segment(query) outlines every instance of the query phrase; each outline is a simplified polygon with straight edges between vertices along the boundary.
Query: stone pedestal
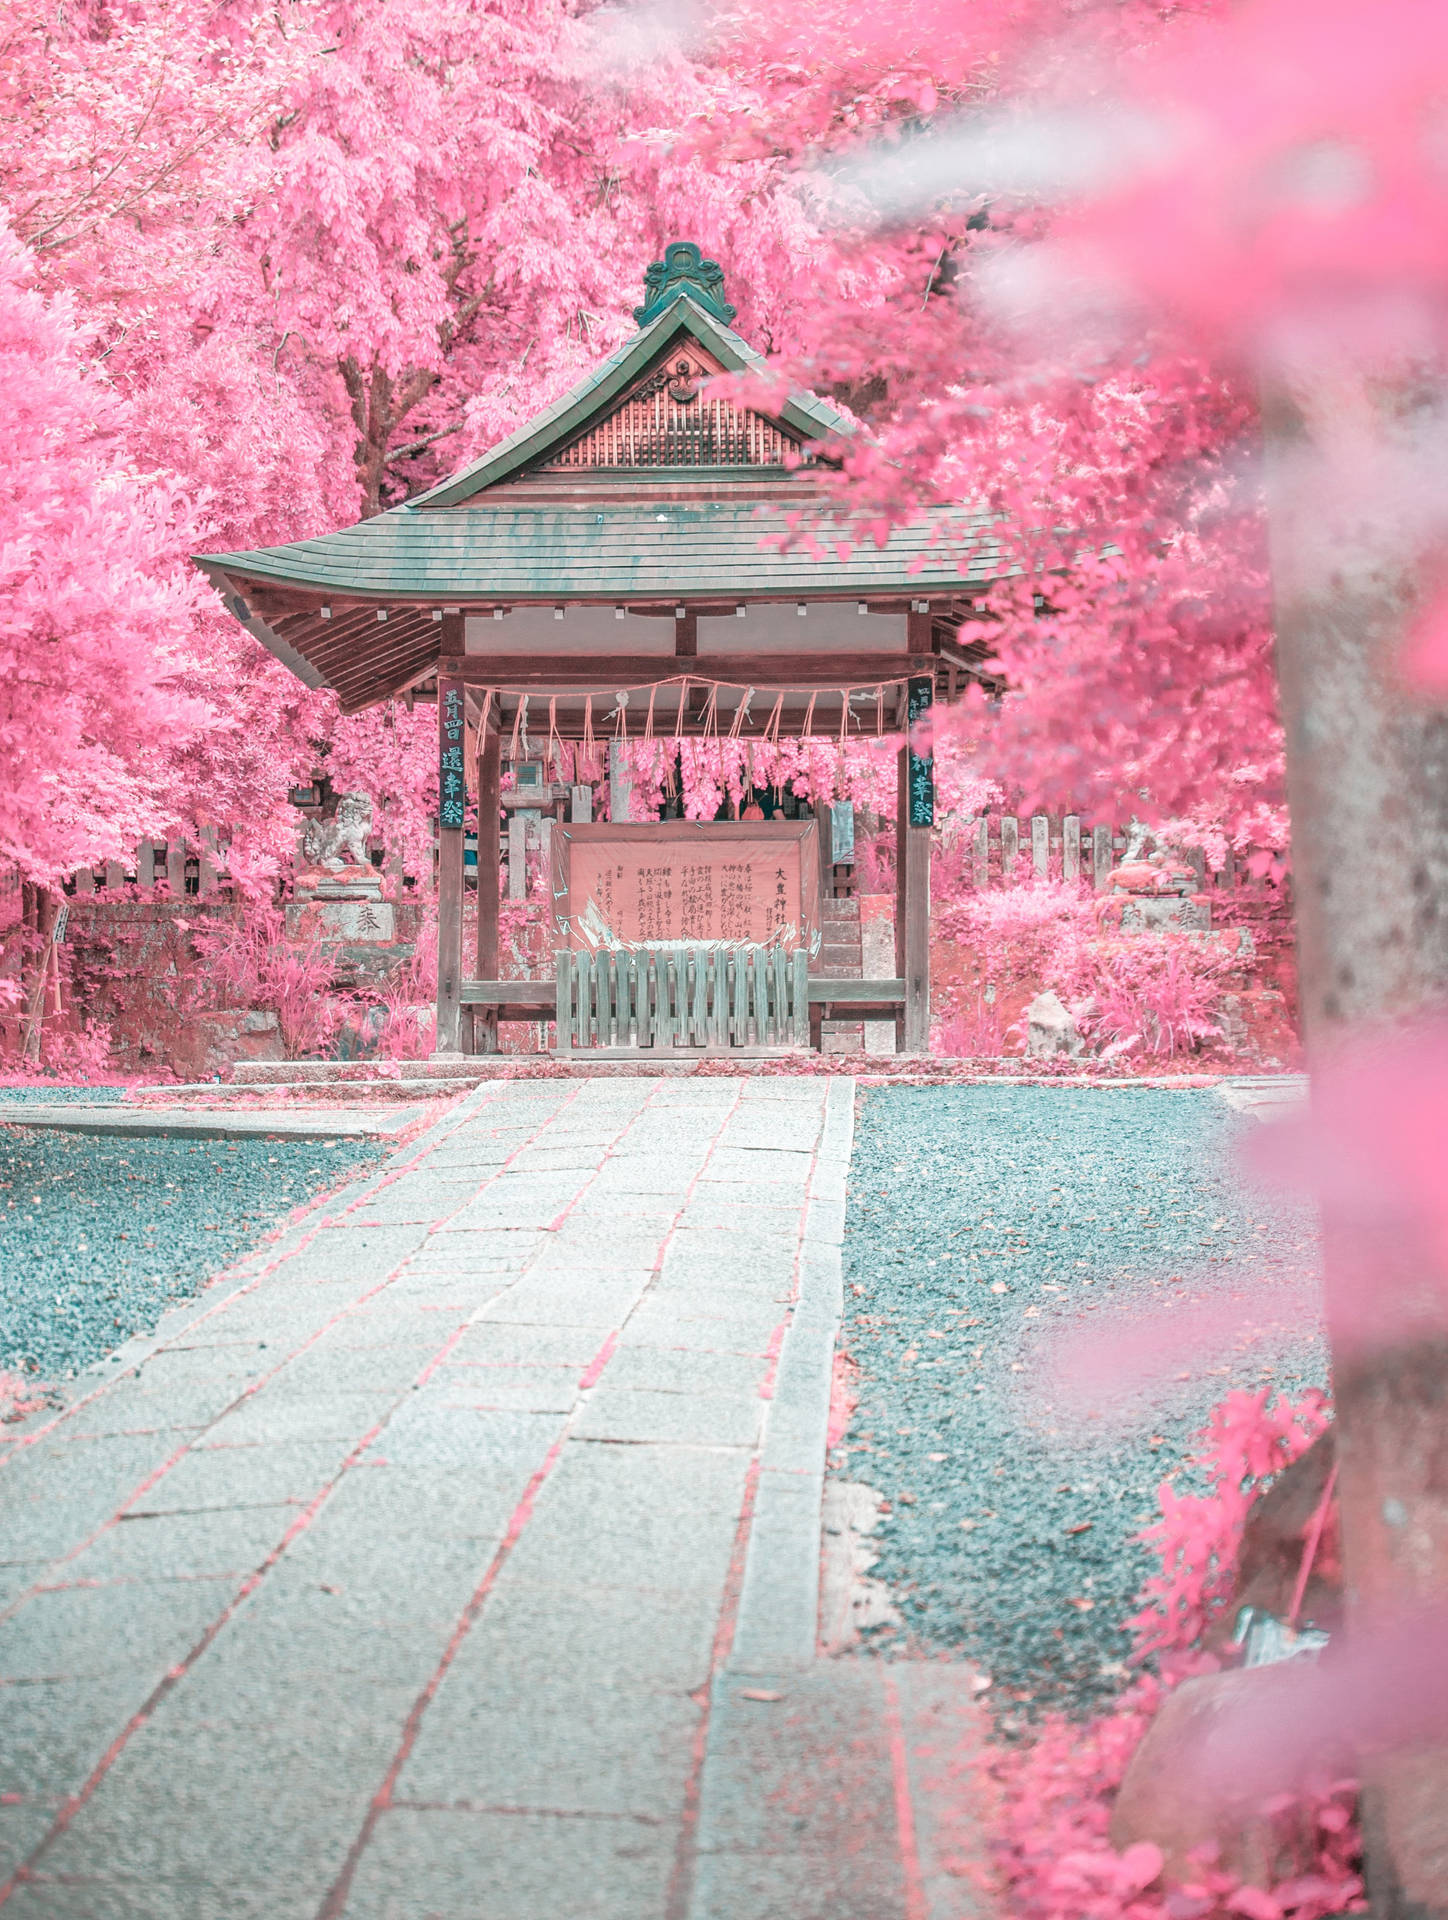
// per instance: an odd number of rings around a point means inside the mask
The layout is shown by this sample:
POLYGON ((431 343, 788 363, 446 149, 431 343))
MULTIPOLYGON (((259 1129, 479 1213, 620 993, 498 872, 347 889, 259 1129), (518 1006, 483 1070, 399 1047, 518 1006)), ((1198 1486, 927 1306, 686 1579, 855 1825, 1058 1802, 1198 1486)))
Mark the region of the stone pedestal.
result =
POLYGON ((1158 852, 1147 858, 1127 862, 1111 873, 1111 902, 1119 907, 1119 924, 1124 931, 1172 930, 1206 933, 1211 927, 1210 900, 1197 890, 1197 876, 1191 867, 1171 864, 1164 853, 1158 852))
POLYGON ((335 873, 321 872, 301 873, 296 876, 293 901, 285 908, 288 938, 303 938, 310 932, 322 938, 354 944, 388 945, 396 939, 394 904, 384 898, 381 877, 371 868, 347 868, 335 873))

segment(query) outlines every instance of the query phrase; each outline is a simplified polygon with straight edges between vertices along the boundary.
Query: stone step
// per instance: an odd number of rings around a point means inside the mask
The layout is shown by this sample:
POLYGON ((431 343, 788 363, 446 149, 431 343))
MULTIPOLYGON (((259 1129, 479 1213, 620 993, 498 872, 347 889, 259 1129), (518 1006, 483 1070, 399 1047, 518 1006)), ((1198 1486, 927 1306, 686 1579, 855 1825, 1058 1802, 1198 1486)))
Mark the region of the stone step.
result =
POLYGON ((325 1106, 340 1104, 355 1106, 447 1098, 497 1076, 497 1069, 480 1062, 467 1076, 346 1081, 299 1080, 248 1084, 206 1082, 132 1089, 126 1105, 146 1109, 167 1105, 201 1105, 246 1112, 268 1098, 284 1098, 302 1105, 325 1106))
POLYGON ((399 1062, 310 1060, 236 1062, 232 1068, 230 1085, 248 1086, 359 1084, 369 1086, 395 1083, 404 1075, 410 1081, 460 1080, 471 1081, 491 1076, 478 1060, 457 1056, 399 1062))

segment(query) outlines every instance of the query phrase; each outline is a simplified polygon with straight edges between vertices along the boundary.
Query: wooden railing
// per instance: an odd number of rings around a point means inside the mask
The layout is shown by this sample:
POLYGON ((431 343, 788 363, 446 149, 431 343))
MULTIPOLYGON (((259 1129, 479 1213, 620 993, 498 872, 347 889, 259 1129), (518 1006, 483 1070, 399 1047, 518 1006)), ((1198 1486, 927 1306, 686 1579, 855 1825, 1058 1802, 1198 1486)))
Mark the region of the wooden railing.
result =
POLYGON ((903 979, 845 979, 809 977, 806 954, 769 946, 557 953, 553 980, 473 980, 462 983, 461 1005, 494 1014, 500 1021, 556 1021, 556 1050, 561 1054, 602 1051, 734 1052, 816 1046, 821 1017, 897 1014, 906 999, 903 979))

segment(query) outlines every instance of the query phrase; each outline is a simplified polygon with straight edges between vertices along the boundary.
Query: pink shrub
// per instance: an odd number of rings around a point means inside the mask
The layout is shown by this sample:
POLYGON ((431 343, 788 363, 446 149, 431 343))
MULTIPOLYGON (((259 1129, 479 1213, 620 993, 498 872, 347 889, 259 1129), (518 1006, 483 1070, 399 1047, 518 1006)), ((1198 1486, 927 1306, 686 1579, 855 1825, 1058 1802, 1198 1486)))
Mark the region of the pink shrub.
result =
MULTIPOLYGON (((1140 1051, 1161 1057, 1190 1052, 1220 1036, 1216 1015, 1234 959, 1203 938, 1171 929, 1124 933, 1101 926, 1095 896, 1081 883, 1034 879, 1020 885, 964 890, 961 897, 937 908, 937 924, 945 939, 978 954, 982 985, 1002 1000, 1052 988, 1073 1011, 1083 1034, 1104 1055, 1140 1051)), ((982 998, 970 1053, 1002 1052, 1003 1044, 984 1044, 989 1023, 982 998)))
POLYGON ((229 1004, 275 1011, 287 1057, 292 1058, 322 1052, 333 1039, 345 1016, 345 1007, 336 994, 334 960, 319 939, 305 945, 286 939, 284 916, 276 909, 251 903, 235 923, 196 935, 196 944, 207 960, 211 981, 223 991, 229 1004))
POLYGON ((937 909, 937 921, 944 936, 979 951, 985 977, 1003 990, 1016 985, 1038 985, 1070 990, 1081 974, 1083 949, 1097 929, 1090 893, 1078 883, 1047 881, 1002 888, 971 889, 963 898, 937 909))
POLYGON ((435 1005, 437 954, 436 918, 429 915, 421 925, 412 955, 391 973, 378 991, 374 1003, 383 1016, 375 1040, 376 1052, 385 1059, 411 1060, 429 1057, 433 1050, 436 1020, 435 1005))
POLYGON ((1181 1496, 1165 1480, 1158 1491, 1163 1518, 1143 1534, 1161 1563, 1143 1587, 1143 1607, 1128 1623, 1137 1635, 1137 1659, 1163 1655, 1161 1675, 1141 1675, 1108 1713, 1083 1726, 1052 1715, 1027 1747, 990 1753, 983 1764, 994 1786, 997 1814, 992 1849, 997 1878, 1014 1920, 1308 1920, 1361 1911, 1360 1846, 1349 1789, 1340 1786, 1309 1801, 1317 1853, 1313 1871, 1264 1893, 1204 1864, 1191 1885, 1168 1889, 1162 1882, 1163 1854, 1148 1842, 1118 1854, 1109 1840, 1112 1797, 1163 1699, 1178 1681, 1219 1664, 1201 1648, 1201 1636, 1226 1600, 1249 1509, 1280 1470, 1302 1454, 1330 1417, 1325 1396, 1311 1391, 1295 1401, 1263 1393, 1234 1392, 1215 1409, 1201 1437, 1208 1492, 1181 1496))
POLYGON ((1162 1517, 1140 1536, 1161 1563, 1142 1588, 1143 1607, 1127 1623, 1137 1638, 1136 1658, 1185 1653, 1196 1647, 1230 1591, 1248 1511, 1275 1475, 1304 1453, 1331 1418, 1325 1394, 1311 1389, 1294 1402, 1282 1395, 1269 1404, 1269 1389, 1233 1392, 1215 1408, 1200 1438, 1205 1446, 1196 1463, 1205 1469, 1210 1488, 1203 1495, 1178 1494, 1167 1480, 1157 1490, 1162 1517))
POLYGON ((1089 1010, 1081 1015, 1083 1029, 1101 1044, 1124 1051, 1138 1041, 1144 1050, 1159 1056, 1185 1052, 1219 1037, 1220 1029, 1215 1016, 1221 1002, 1224 979, 1233 965, 1231 958, 1188 934, 1165 931, 1098 938, 1082 952, 1080 982, 1087 987, 1089 1010))
POLYGON ((985 1059, 998 1057, 1004 1052, 1005 1038, 999 1014, 994 1004, 978 996, 973 1008, 956 1010, 946 1015, 932 1030, 931 1049, 936 1055, 958 1059, 985 1059))
POLYGON ((101 1022, 79 1030, 65 1027, 58 1021, 47 1021, 41 1030, 40 1065, 48 1075, 69 1080, 96 1082, 111 1077, 111 1027, 101 1022))

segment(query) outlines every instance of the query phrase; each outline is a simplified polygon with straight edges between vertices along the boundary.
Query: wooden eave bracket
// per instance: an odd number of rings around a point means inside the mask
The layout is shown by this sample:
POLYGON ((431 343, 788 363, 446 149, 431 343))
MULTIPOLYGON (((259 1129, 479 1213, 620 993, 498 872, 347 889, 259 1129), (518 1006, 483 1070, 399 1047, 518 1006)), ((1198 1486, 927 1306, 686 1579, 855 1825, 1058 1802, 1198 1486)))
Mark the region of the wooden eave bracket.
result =
POLYGON ((192 556, 194 562, 205 574, 222 599, 228 612, 275 657, 309 687, 319 689, 329 684, 325 678, 302 653, 292 646, 252 607, 250 582, 234 579, 223 568, 201 556, 192 556))

